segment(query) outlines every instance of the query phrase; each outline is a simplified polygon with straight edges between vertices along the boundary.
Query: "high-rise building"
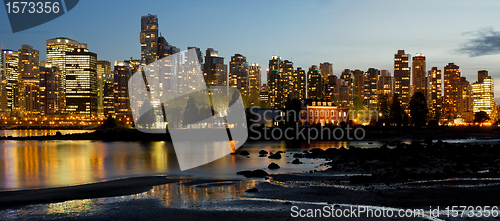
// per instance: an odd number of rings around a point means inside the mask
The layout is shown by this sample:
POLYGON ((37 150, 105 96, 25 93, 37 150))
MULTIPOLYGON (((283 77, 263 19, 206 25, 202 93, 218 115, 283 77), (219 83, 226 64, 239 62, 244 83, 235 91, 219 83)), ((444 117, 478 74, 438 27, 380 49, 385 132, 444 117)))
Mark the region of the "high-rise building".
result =
POLYGON ((443 119, 445 123, 452 123, 457 116, 457 103, 460 98, 461 100, 461 94, 458 89, 458 84, 461 79, 459 66, 458 66, 453 63, 449 63, 448 65, 444 67, 444 83, 443 106, 444 110, 443 115, 443 119))
POLYGON ((148 14, 147 16, 141 16, 141 30, 140 34, 141 52, 141 63, 145 64, 149 64, 157 60, 158 56, 158 19, 156 15, 152 15, 148 14))
POLYGON ((328 76, 325 82, 324 87, 324 95, 326 100, 329 101, 333 101, 332 97, 336 97, 335 92, 336 85, 338 77, 336 76, 332 74, 333 75, 328 76))
POLYGON ((267 106, 269 99, 269 94, 267 84, 263 84, 260 91, 260 95, 261 107, 266 106, 267 106))
POLYGON ((40 77, 39 86, 40 90, 39 95, 39 102, 40 112, 45 115, 51 115, 58 114, 62 111, 58 109, 61 106, 57 103, 62 100, 60 98, 59 100, 60 92, 59 90, 61 81, 61 73, 57 67, 54 67, 50 64, 47 63, 40 67, 40 77))
POLYGON ((237 88, 243 96, 248 96, 249 90, 249 67, 247 62, 246 61, 246 57, 240 54, 235 54, 235 55, 231 57, 231 61, 229 67, 230 67, 229 80, 230 84, 228 85, 231 87, 237 88))
POLYGON ((392 98, 394 91, 394 79, 391 75, 391 73, 387 70, 381 70, 377 86, 379 95, 384 94, 388 95, 389 98, 392 98))
POLYGON ((488 71, 484 70, 480 70, 482 71, 478 71, 478 81, 472 84, 473 108, 473 112, 476 113, 482 111, 486 112, 493 121, 495 117, 495 110, 496 106, 494 100, 494 79, 490 76, 488 76, 488 71))
POLYGON ((288 60, 283 60, 280 64, 279 70, 280 80, 278 83, 278 88, 280 89, 280 93, 278 94, 280 103, 279 103, 278 107, 282 108, 285 107, 285 103, 289 100, 294 99, 292 98, 293 94, 293 91, 295 87, 294 83, 294 79, 293 72, 294 74, 293 62, 292 62, 288 60))
MULTIPOLYGON (((364 95, 365 79, 365 73, 362 71, 357 69, 357 70, 352 71, 351 73, 353 80, 353 89, 354 91, 353 96, 357 96, 358 97, 362 100, 364 99, 364 95)), ((343 75, 345 76, 344 79, 348 79, 348 76, 350 75, 343 75)), ((343 72, 348 73, 346 70, 349 70, 347 69, 343 72)))
POLYGON ((114 74, 110 74, 109 77, 104 77, 103 80, 103 113, 104 117, 114 116, 115 112, 115 104, 114 83, 114 74))
POLYGON ((395 56, 394 63, 394 67, 395 93, 398 94, 402 104, 403 110, 408 111, 408 107, 410 99, 410 77, 409 58, 409 54, 405 54, 405 50, 398 50, 398 52, 395 56))
POLYGON ((15 103, 17 101, 15 98, 15 90, 17 86, 19 79, 19 73, 18 69, 19 65, 19 59, 18 52, 13 50, 3 49, 1 56, 1 83, 2 88, 1 89, 1 93, 2 97, 0 101, 0 108, 5 112, 10 112, 14 111, 15 103))
POLYGON ((101 60, 97 61, 97 79, 98 83, 97 90, 97 104, 98 108, 97 115, 100 117, 105 116, 104 113, 104 106, 103 106, 105 82, 110 80, 111 79, 112 79, 111 69, 111 65, 109 61, 108 61, 101 60))
POLYGON ((378 82, 380 74, 380 70, 373 68, 369 68, 364 77, 365 80, 364 85, 364 96, 363 101, 365 105, 369 108, 376 108, 378 100, 378 86, 378 82))
POLYGON ((205 80, 208 85, 222 86, 226 86, 227 84, 228 77, 227 76, 227 65, 224 64, 224 58, 218 56, 218 52, 211 48, 206 49, 205 62, 203 66, 205 80))
POLYGON ((18 101, 16 109, 22 111, 26 114, 38 114, 39 112, 39 50, 34 50, 32 46, 28 45, 22 45, 22 48, 18 50, 19 62, 19 79, 17 87, 17 92, 15 96, 18 101))
POLYGON ((249 89, 250 97, 253 98, 258 98, 260 94, 261 86, 261 67, 256 63, 251 63, 249 67, 249 79, 248 81, 249 85, 249 89))
POLYGON ((329 76, 333 75, 333 66, 332 64, 328 62, 323 62, 325 63, 320 63, 320 70, 324 81, 325 83, 329 76))
POLYGON ((132 73, 132 69, 130 65, 125 62, 115 61, 114 66, 114 74, 113 78, 114 84, 114 98, 115 114, 121 122, 126 118, 131 116, 130 103, 128 92, 128 81, 132 73))
MULTIPOLYGON (((355 77, 352 70, 346 69, 341 73, 340 80, 341 78, 344 82, 337 85, 341 85, 342 89, 342 91, 346 90, 346 92, 341 92, 344 93, 348 93, 346 94, 342 94, 343 97, 346 97, 346 102, 347 100, 346 106, 343 107, 351 106, 353 103, 354 96, 356 96, 354 92, 355 88, 355 77)), ((363 92, 363 86, 360 87, 361 93, 363 92)), ((359 98, 363 99, 363 95, 359 98)), ((363 85, 363 83, 360 84, 363 85)))
POLYGON ((280 65, 282 61, 281 62, 281 57, 277 56, 272 56, 272 58, 269 62, 269 67, 267 75, 267 85, 269 97, 268 103, 271 108, 280 108, 280 104, 282 103, 280 94, 282 92, 280 86, 281 79, 281 75, 279 73, 280 65))
POLYGON ((426 72, 426 65, 425 56, 421 53, 417 53, 412 59, 412 75, 413 87, 414 93, 418 92, 422 92, 427 98, 427 89, 428 91, 427 85, 428 87, 426 72))
POLYGON ((349 86, 348 82, 347 82, 343 79, 337 79, 335 84, 334 93, 338 100, 339 106, 344 107, 348 107, 352 105, 352 93, 351 95, 352 90, 351 86, 349 86))
POLYGON ((46 40, 46 48, 47 52, 46 57, 46 62, 52 66, 57 68, 57 70, 61 75, 58 91, 59 91, 59 95, 58 99, 61 99, 57 102, 59 106, 58 109, 62 113, 64 113, 66 108, 65 98, 66 84, 66 53, 72 52, 79 47, 79 42, 68 38, 60 37, 56 37, 58 38, 50 39, 46 40))
POLYGON ((66 92, 65 90, 66 98, 66 112, 70 114, 79 115, 86 118, 97 117, 97 55, 91 52, 86 48, 77 48, 75 51, 66 53, 66 92))
POLYGON ((432 67, 430 71, 428 71, 428 80, 430 83, 430 90, 429 101, 428 105, 430 108, 429 107, 430 118, 439 122, 441 118, 442 106, 442 75, 441 70, 440 70, 436 67, 432 67))
POLYGON ((307 98, 314 99, 324 99, 324 91, 323 89, 324 85, 323 78, 319 69, 316 65, 312 65, 309 69, 307 77, 308 81, 307 82, 307 98))
POLYGON ((293 99, 303 100, 306 99, 306 74, 304 70, 300 67, 296 67, 298 68, 293 72, 293 83, 294 87, 290 96, 292 100, 293 99))
POLYGON ((202 53, 200 48, 196 47, 189 47, 186 49, 191 50, 189 49, 194 49, 196 52, 197 58, 198 56, 198 61, 201 66, 203 65, 203 58, 202 53))
POLYGON ((472 89, 470 84, 466 79, 466 77, 460 77, 460 81, 457 84, 458 97, 457 102, 457 111, 456 116, 466 122, 471 122, 473 119, 473 110, 472 112, 473 104, 472 89))
POLYGON ((155 60, 163 58, 180 52, 180 49, 174 46, 168 44, 168 43, 164 37, 163 37, 160 32, 160 36, 157 41, 158 48, 157 51, 158 51, 157 58, 155 60))

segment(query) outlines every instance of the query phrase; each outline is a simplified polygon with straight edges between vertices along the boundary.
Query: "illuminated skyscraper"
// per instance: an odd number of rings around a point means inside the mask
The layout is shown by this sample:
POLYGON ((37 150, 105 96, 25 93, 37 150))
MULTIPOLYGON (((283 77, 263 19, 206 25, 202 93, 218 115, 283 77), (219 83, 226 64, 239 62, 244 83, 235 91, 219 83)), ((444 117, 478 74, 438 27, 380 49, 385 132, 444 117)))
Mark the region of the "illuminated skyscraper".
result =
POLYGON ((97 61, 97 79, 98 83, 97 90, 97 96, 98 116, 105 116, 104 113, 104 105, 103 107, 104 94, 105 82, 108 81, 112 81, 111 66, 110 62, 108 61, 101 60, 97 61))
MULTIPOLYGON (((458 97, 457 100, 457 110, 456 117, 462 119, 466 122, 471 122, 473 119, 473 110, 472 112, 473 104, 472 89, 470 84, 466 79, 466 77, 460 77, 460 81, 457 84, 458 97)), ((457 122, 456 120, 455 123, 457 122)))
POLYGON ((22 48, 18 50, 19 60, 19 79, 17 89, 16 97, 18 100, 16 108, 20 111, 22 111, 27 114, 37 114, 39 110, 39 50, 34 50, 32 46, 28 45, 22 45, 22 48))
POLYGON ((58 101, 62 101, 59 98, 60 94, 59 91, 61 80, 61 73, 57 67, 52 67, 52 65, 48 63, 40 67, 40 83, 39 88, 40 86, 39 100, 40 112, 45 115, 51 115, 60 113, 58 101))
POLYGON ((319 69, 316 65, 312 65, 309 69, 307 77, 308 81, 307 82, 307 98, 314 99, 324 99, 324 91, 323 89, 324 85, 323 78, 319 69))
MULTIPOLYGON (((342 100, 347 102, 342 102, 342 105, 346 105, 343 107, 351 106, 353 102, 354 96, 356 96, 354 92, 355 88, 355 82, 356 80, 352 70, 346 69, 341 73, 340 79, 344 80, 341 83, 336 85, 340 85, 342 89, 341 90, 342 97, 346 99, 342 100)), ((361 84, 360 91, 361 89, 361 95, 363 92, 363 86, 364 80, 361 84)), ((362 71, 357 70, 353 72, 361 73, 362 75, 362 71)), ((363 99, 363 95, 359 98, 363 99)))
POLYGON ((428 73, 428 80, 430 83, 430 98, 429 107, 430 107, 429 111, 431 119, 437 120, 439 122, 441 118, 442 106, 442 76, 441 71, 440 69, 439 71, 437 67, 432 67, 432 68, 428 73))
POLYGON ((160 36, 157 41, 158 48, 157 52, 158 51, 157 57, 155 60, 163 58, 180 52, 180 49, 176 47, 169 44, 168 43, 164 37, 160 35, 160 36))
MULTIPOLYGON (((362 100, 364 99, 364 95, 365 79, 365 74, 363 71, 359 70, 355 70, 351 72, 351 73, 353 80, 352 79, 353 89, 353 96, 357 96, 358 97, 362 100)), ((346 76, 342 79, 349 79, 348 75, 343 75, 346 76)), ((349 73, 345 71, 343 71, 346 73, 349 73)))
POLYGON ((208 48, 206 51, 205 60, 203 67, 205 80, 208 85, 222 86, 226 86, 228 78, 227 73, 227 65, 224 64, 224 58, 218 56, 218 52, 216 51, 212 48, 208 48))
POLYGON ((364 77, 365 80, 364 85, 364 96, 363 101, 365 105, 369 108, 376 108, 377 102, 378 92, 377 87, 380 74, 380 70, 373 68, 369 68, 364 77))
POLYGON ((79 115, 86 118, 97 117, 97 96, 98 92, 97 87, 97 55, 91 52, 86 48, 77 48, 75 51, 66 53, 66 88, 65 92, 66 96, 66 112, 75 115, 79 115))
POLYGON ((444 85, 443 106, 444 110, 443 115, 444 113, 443 120, 447 123, 451 123, 457 116, 457 105, 458 99, 461 99, 461 94, 458 89, 458 85, 461 76, 459 67, 453 63, 449 63, 444 69, 444 85))
MULTIPOLYGON (((332 74, 333 75, 328 76, 324 84, 324 95, 326 100, 329 101, 333 101, 332 98, 337 96, 334 94, 338 77, 336 76, 332 74)), ((338 98, 337 99, 338 101, 338 98)))
POLYGON ((127 117, 131 116, 130 103, 128 92, 128 81, 132 73, 132 69, 129 63, 123 62, 115 61, 114 66, 114 74, 113 78, 114 82, 114 99, 115 113, 117 117, 120 121, 124 121, 127 117))
POLYGON ((393 97, 394 89, 394 79, 391 75, 391 73, 387 70, 381 70, 379 78, 377 85, 378 91, 377 93, 380 95, 381 94, 387 94, 389 98, 392 98, 393 97))
POLYGON ((280 63, 279 72, 280 78, 280 82, 278 82, 278 88, 280 88, 280 93, 278 94, 280 103, 278 107, 284 108, 286 104, 287 101, 292 99, 293 93, 293 91, 295 87, 294 82, 294 78, 293 74, 294 70, 293 66, 293 62, 292 62, 288 60, 285 60, 280 63))
POLYGON ((5 112, 9 112, 14 111, 15 103, 16 99, 15 98, 15 89, 18 83, 19 79, 19 74, 18 70, 19 64, 19 59, 18 52, 13 50, 3 49, 1 55, 1 93, 2 97, 0 101, 0 108, 5 112))
POLYGON ((280 93, 282 93, 280 86, 281 79, 281 75, 279 73, 280 65, 282 61, 281 62, 281 57, 277 56, 272 56, 272 58, 269 62, 269 67, 267 75, 267 84, 269 99, 268 98, 269 106, 272 108, 280 108, 280 104, 282 103, 280 93))
POLYGON ((253 98, 258 98, 260 94, 261 86, 261 67, 256 63, 251 63, 249 67, 249 89, 250 97, 253 98))
POLYGON ((493 121, 495 117, 495 113, 494 90, 494 79, 490 76, 488 76, 488 71, 484 70, 480 70, 482 71, 478 71, 478 81, 472 85, 473 107, 473 112, 476 113, 482 111, 486 112, 493 121))
POLYGON ((408 111, 408 106, 410 99, 410 77, 409 58, 409 54, 405 54, 405 50, 398 50, 398 54, 395 54, 394 65, 394 71, 395 89, 395 93, 398 94, 402 104, 403 110, 408 111))
POLYGON ((74 51, 79 46, 79 42, 71 39, 62 37, 51 39, 46 40, 46 47, 47 51, 46 58, 46 62, 53 67, 57 67, 58 71, 61 75, 61 81, 59 85, 59 95, 58 99, 61 99, 56 103, 58 103, 60 112, 63 113, 65 110, 66 105, 65 101, 66 101, 65 97, 66 85, 65 80, 66 82, 66 53, 74 51))
POLYGON ((422 53, 417 53, 412 59, 412 75, 413 87, 414 93, 418 92, 422 92, 427 98, 427 90, 428 90, 427 86, 426 65, 425 57, 422 53))
POLYGON ((325 81, 329 78, 327 77, 333 75, 333 66, 332 64, 328 62, 323 62, 325 63, 320 63, 320 70, 324 81, 325 81))
POLYGON ((306 82, 307 84, 306 78, 306 74, 304 70, 300 67, 296 67, 298 68, 293 72, 293 83, 294 87, 293 89, 290 97, 293 99, 297 99, 302 100, 306 99, 306 82))
POLYGON ((141 51, 141 63, 145 64, 149 64, 157 60, 158 56, 158 19, 156 15, 152 15, 148 14, 148 16, 141 16, 141 31, 140 35, 141 51))
POLYGON ((228 85, 231 87, 237 88, 243 96, 248 96, 249 90, 249 69, 248 64, 246 61, 246 57, 245 57, 240 54, 235 54, 235 55, 231 57, 231 61, 229 67, 230 67, 229 80, 230 84, 228 85))

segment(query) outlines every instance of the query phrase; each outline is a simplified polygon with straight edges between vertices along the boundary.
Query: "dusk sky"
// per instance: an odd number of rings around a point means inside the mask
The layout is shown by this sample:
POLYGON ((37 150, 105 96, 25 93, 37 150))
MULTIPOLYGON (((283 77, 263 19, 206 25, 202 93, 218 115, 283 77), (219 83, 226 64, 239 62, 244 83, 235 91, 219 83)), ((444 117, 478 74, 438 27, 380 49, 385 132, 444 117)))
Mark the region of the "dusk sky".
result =
MULTIPOLYGON (((204 55, 207 47, 215 48, 228 64, 230 57, 237 53, 244 55, 249 63, 258 63, 262 66, 264 82, 269 59, 273 54, 292 61, 295 67, 306 69, 313 65, 327 61, 333 63, 334 72, 337 76, 344 68, 365 70, 369 68, 386 69, 393 73, 393 58, 398 49, 403 49, 412 56, 419 52, 426 56, 428 70, 436 65, 441 70, 450 61, 460 66, 463 75, 473 84, 477 79, 477 70, 485 69, 500 82, 500 16, 498 12, 500 1, 294 1, 180 1, 82 0, 75 8, 63 16, 37 27, 13 34, 5 10, 0 9, 0 47, 17 50, 24 44, 29 44, 40 51, 40 60, 45 60, 45 40, 61 36, 68 37, 88 44, 88 49, 98 54, 98 60, 114 60, 140 59, 140 17, 149 14, 157 15, 159 20, 159 30, 169 43, 184 50, 189 46, 200 47, 204 55)), ((500 101, 500 87, 496 87, 496 101, 500 101)))

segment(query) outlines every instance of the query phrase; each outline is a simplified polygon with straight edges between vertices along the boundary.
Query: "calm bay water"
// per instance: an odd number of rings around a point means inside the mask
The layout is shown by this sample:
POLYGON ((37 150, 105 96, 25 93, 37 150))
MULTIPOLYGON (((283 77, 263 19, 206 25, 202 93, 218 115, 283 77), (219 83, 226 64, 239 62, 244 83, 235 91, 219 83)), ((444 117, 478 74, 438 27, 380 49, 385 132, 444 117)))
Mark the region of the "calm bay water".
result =
POLYGON ((46 187, 55 187, 88 183, 130 177, 150 175, 172 175, 191 176, 197 178, 217 178, 226 179, 243 178, 235 173, 242 170, 265 169, 273 161, 282 167, 277 170, 269 171, 273 173, 289 173, 307 171, 316 169, 325 160, 301 159, 305 164, 295 165, 290 163, 293 159, 293 153, 299 152, 313 148, 320 148, 324 149, 346 147, 351 145, 368 148, 381 146, 376 142, 372 143, 364 142, 314 142, 310 144, 294 142, 252 142, 244 144, 239 150, 246 150, 250 153, 249 157, 238 155, 228 155, 208 164, 186 171, 180 171, 173 146, 170 142, 112 142, 90 141, 0 141, 0 190, 24 189, 46 187), (282 159, 275 160, 257 156, 260 150, 266 150, 271 153, 281 150, 287 152, 282 159))

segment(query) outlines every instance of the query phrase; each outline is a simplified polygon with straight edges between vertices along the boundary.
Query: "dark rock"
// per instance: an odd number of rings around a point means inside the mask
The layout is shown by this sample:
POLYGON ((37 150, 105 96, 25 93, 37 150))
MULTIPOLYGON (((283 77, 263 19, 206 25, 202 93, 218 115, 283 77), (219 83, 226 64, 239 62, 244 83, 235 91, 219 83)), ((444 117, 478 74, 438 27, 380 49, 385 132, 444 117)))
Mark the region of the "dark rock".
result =
POLYGON ((304 158, 304 155, 300 153, 296 153, 292 155, 294 156, 292 157, 297 158, 304 158))
POLYGON ((259 154, 264 155, 269 153, 265 150, 261 150, 260 152, 259 150, 259 154))
POLYGON ((248 193, 254 192, 258 192, 260 191, 256 188, 252 188, 245 191, 246 192, 250 192, 248 193))
POLYGON ((281 167, 279 165, 273 162, 268 165, 268 169, 278 169, 281 167))
POLYGON ((265 154, 260 154, 259 157, 267 157, 267 155, 265 154))
POLYGON ((282 158, 280 153, 276 153, 271 155, 267 158, 274 159, 281 159, 282 158))
POLYGON ((262 178, 268 176, 268 173, 266 171, 258 169, 259 170, 247 171, 241 171, 237 172, 237 175, 242 175, 246 177, 253 177, 262 178))
POLYGON ((275 153, 279 154, 278 153, 280 154, 285 152, 282 151, 278 151, 275 153))
POLYGON ((284 202, 284 205, 292 205, 292 203, 290 202, 284 202))
POLYGON ((295 158, 292 162, 292 164, 302 164, 302 162, 297 158, 295 158))
POLYGON ((247 156, 250 155, 248 151, 244 150, 238 153, 243 156, 247 156))

